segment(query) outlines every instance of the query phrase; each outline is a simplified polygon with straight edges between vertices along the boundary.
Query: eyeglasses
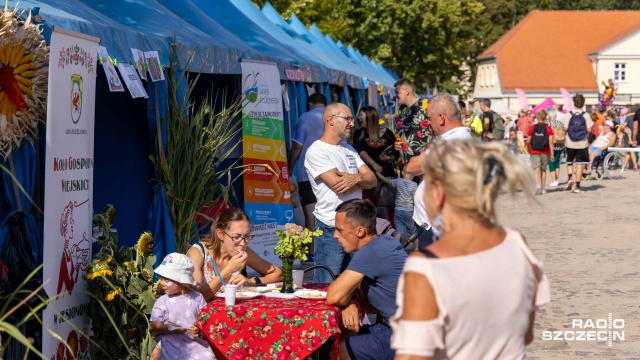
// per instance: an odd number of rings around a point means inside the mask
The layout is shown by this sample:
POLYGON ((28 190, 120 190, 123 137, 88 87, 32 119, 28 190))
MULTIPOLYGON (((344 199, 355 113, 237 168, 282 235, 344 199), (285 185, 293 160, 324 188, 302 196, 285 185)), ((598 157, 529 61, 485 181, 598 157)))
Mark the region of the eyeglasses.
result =
POLYGON ((344 119, 348 122, 354 122, 354 117, 351 116, 347 117, 342 116, 338 115, 331 115, 334 117, 338 117, 344 119))
POLYGON ((227 233, 225 232, 227 231, 221 231, 230 238, 231 238, 232 242, 234 245, 238 245, 244 240, 246 244, 247 244, 252 241, 252 239, 256 236, 252 234, 244 235, 235 235, 233 236, 227 233))

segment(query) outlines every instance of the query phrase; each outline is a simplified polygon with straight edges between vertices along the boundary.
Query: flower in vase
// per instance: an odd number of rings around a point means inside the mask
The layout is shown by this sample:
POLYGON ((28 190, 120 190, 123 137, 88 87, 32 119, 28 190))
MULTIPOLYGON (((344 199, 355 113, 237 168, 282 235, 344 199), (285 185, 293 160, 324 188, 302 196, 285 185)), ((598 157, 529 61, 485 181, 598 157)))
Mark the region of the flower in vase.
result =
POLYGON ((322 230, 311 231, 308 229, 298 225, 290 223, 285 224, 285 230, 276 230, 276 233, 279 239, 278 243, 274 251, 275 254, 285 258, 290 258, 305 262, 307 259, 308 246, 312 241, 314 236, 318 236, 322 234, 322 230))

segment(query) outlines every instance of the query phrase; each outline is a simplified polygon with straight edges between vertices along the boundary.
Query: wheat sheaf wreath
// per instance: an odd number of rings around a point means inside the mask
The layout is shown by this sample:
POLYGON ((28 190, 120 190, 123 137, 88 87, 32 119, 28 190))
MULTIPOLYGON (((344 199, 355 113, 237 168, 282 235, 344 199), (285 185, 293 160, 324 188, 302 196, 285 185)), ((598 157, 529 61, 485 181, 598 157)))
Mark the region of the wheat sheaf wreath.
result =
POLYGON ((48 64, 49 48, 45 42, 38 25, 33 24, 31 14, 25 20, 22 12, 18 12, 17 6, 13 11, 5 6, 0 18, 0 155, 7 159, 14 147, 18 147, 23 139, 31 141, 35 140, 38 122, 43 121, 46 114, 46 109, 48 78, 48 64))

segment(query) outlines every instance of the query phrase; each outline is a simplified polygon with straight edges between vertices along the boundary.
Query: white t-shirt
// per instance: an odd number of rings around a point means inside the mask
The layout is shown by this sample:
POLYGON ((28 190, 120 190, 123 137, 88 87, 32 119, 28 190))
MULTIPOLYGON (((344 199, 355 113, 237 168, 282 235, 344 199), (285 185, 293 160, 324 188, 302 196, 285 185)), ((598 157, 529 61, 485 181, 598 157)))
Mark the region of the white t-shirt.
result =
MULTIPOLYGON (((426 223, 431 227, 430 222, 428 218, 424 201, 424 194, 426 185, 423 179, 418 186, 414 196, 414 207, 413 220, 419 225, 426 223)), ((470 133, 470 129, 466 127, 462 126, 450 130, 442 134, 439 138, 444 141, 455 140, 469 140, 473 139, 470 133)))
POLYGON ((319 176, 329 170, 336 169, 341 172, 356 174, 361 166, 366 166, 354 148, 348 144, 332 145, 317 139, 308 149, 305 158, 304 165, 308 175, 310 183, 317 200, 315 207, 314 214, 318 220, 328 226, 334 227, 335 223, 336 207, 343 202, 349 200, 362 198, 362 189, 359 187, 355 190, 347 194, 338 194, 325 184, 319 176))

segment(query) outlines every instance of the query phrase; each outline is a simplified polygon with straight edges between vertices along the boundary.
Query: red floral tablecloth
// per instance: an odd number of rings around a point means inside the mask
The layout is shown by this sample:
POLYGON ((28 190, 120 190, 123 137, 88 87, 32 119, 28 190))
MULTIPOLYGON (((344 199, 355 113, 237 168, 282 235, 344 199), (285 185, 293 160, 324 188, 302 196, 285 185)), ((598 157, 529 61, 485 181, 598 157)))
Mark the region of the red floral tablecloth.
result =
MULTIPOLYGON (((215 299, 203 308, 196 324, 202 331, 219 359, 274 359, 278 360, 305 359, 332 336, 334 336, 332 359, 337 358, 337 346, 340 335, 339 324, 341 320, 340 307, 326 305, 325 300, 285 299, 261 296, 253 299, 237 300, 234 307, 225 306, 223 298, 215 299)), ((305 288, 311 288, 310 284, 305 284, 305 288)))

